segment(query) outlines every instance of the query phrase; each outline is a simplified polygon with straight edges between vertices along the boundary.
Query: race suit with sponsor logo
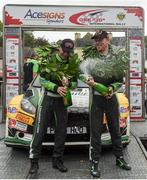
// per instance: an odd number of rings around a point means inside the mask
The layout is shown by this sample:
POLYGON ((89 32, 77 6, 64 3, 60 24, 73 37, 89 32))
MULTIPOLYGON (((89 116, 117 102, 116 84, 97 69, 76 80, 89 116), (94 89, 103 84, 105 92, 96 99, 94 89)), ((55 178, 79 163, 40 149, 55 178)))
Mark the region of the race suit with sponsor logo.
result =
POLYGON ((96 47, 93 46, 89 47, 85 50, 83 55, 85 60, 84 59, 80 66, 81 72, 85 74, 85 76, 89 75, 89 76, 93 77, 94 81, 102 84, 108 87, 112 87, 113 89, 113 93, 112 98, 108 99, 97 92, 93 89, 92 88, 93 96, 92 94, 91 115, 91 120, 90 122, 91 126, 90 159, 98 161, 100 157, 101 147, 101 140, 102 126, 104 117, 104 113, 105 113, 107 120, 109 131, 111 135, 112 144, 113 146, 114 154, 117 158, 123 155, 122 148, 121 137, 119 125, 119 106, 117 98, 115 92, 120 88, 123 83, 123 78, 125 74, 125 70, 127 70, 128 64, 128 58, 127 54, 124 49, 109 45, 108 55, 102 55, 97 52, 96 47))
MULTIPOLYGON (((57 90, 59 86, 63 86, 61 82, 62 81, 57 80, 53 77, 50 77, 50 79, 45 79, 40 73, 40 82, 42 86, 42 90, 41 97, 40 97, 37 109, 35 119, 35 125, 33 138, 30 147, 30 157, 31 159, 35 158, 39 158, 41 151, 43 137, 46 133, 49 122, 53 119, 54 116, 55 122, 55 135, 54 140, 55 142, 53 154, 53 157, 62 157, 64 152, 64 145, 66 136, 67 118, 68 120, 67 114, 67 110, 63 102, 63 97, 60 96, 57 92, 57 90)), ((64 63, 68 64, 68 61, 62 60, 60 56, 56 53, 51 57, 51 61, 53 58, 58 67, 64 63)), ((70 80, 69 88, 73 89, 77 86, 77 81, 76 77, 72 77, 70 80)))

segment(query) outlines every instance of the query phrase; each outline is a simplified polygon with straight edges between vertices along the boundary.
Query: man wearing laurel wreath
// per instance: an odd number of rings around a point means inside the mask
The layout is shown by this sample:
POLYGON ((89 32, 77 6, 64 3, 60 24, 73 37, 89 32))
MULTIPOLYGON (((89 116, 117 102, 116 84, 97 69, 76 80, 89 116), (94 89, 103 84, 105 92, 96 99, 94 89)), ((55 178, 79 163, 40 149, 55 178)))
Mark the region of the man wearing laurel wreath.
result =
POLYGON ((52 159, 52 167, 59 170, 61 172, 67 172, 68 169, 64 166, 63 162, 64 146, 66 136, 67 118, 68 120, 67 113, 67 109, 62 98, 66 95, 67 89, 72 89, 76 87, 77 83, 77 78, 79 70, 79 64, 78 55, 74 53, 74 42, 70 39, 64 39, 56 53, 50 54, 44 59, 44 54, 46 54, 45 50, 47 49, 49 51, 46 53, 51 52, 51 50, 48 46, 43 49, 39 49, 38 53, 39 51, 42 54, 37 56, 39 57, 43 55, 43 57, 39 63, 40 82, 42 86, 42 90, 38 105, 37 110, 35 117, 35 125, 33 137, 30 147, 30 152, 31 166, 29 172, 31 174, 37 174, 39 167, 38 161, 41 153, 41 149, 42 145, 43 137, 47 130, 48 124, 51 120, 54 115, 55 119, 55 138, 54 142, 55 142, 52 159), (64 78, 64 82, 62 81, 64 78))
POLYGON ((101 30, 96 32, 92 38, 95 42, 95 46, 90 46, 84 47, 83 51, 83 55, 84 59, 80 66, 82 72, 85 76, 85 81, 88 85, 92 87, 92 93, 91 118, 91 133, 90 148, 91 170, 91 175, 94 177, 100 177, 99 161, 100 157, 101 149, 101 137, 102 127, 104 116, 104 112, 107 119, 109 131, 110 133, 113 147, 113 151, 116 158, 116 165, 126 170, 131 170, 131 166, 125 162, 123 155, 123 151, 119 123, 119 107, 117 99, 115 92, 120 88, 123 83, 123 78, 125 75, 125 71, 128 67, 128 57, 126 51, 120 47, 116 47, 110 44, 109 34, 105 31, 101 30), (103 84, 103 86, 108 89, 107 93, 101 94, 102 90, 100 91, 96 91, 96 85, 100 85, 97 83, 101 83, 101 89, 103 84))

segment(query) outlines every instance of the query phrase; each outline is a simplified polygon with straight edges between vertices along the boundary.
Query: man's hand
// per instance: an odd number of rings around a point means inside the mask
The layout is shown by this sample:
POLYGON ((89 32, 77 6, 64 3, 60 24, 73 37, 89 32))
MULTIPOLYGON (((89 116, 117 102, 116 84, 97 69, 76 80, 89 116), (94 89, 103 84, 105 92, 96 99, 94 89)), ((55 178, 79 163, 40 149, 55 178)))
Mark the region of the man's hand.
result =
POLYGON ((91 77, 86 81, 86 85, 87 83, 88 85, 93 87, 95 84, 95 82, 93 78, 91 77))
POLYGON ((66 95, 66 93, 67 87, 60 86, 60 88, 59 86, 57 90, 58 94, 60 94, 62 97, 66 95))
POLYGON ((113 95, 113 89, 110 85, 110 87, 108 87, 109 91, 110 92, 106 95, 105 96, 106 99, 111 99, 113 95))

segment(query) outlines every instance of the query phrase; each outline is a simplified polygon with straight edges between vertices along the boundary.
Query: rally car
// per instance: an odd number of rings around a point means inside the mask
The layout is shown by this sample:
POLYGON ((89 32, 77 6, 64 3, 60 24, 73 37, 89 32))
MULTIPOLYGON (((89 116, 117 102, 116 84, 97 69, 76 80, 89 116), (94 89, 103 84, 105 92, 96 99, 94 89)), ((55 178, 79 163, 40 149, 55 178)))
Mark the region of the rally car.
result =
MULTIPOLYGON (((29 147, 30 143, 32 139, 33 131, 33 127, 35 123, 35 113, 38 101, 41 91, 41 86, 39 82, 39 75, 33 81, 31 85, 28 89, 25 94, 23 94, 16 96, 10 101, 7 109, 6 130, 5 140, 4 141, 7 146, 16 147, 16 146, 29 147)), ((88 145, 90 141, 90 124, 89 126, 90 118, 90 110, 89 105, 91 94, 91 90, 86 84, 79 80, 77 88, 71 92, 72 96, 73 105, 68 108, 68 115, 67 136, 65 145, 88 145)), ((129 142, 129 133, 130 129, 129 122, 130 122, 129 115, 129 105, 128 100, 122 91, 117 91, 117 95, 119 103, 120 115, 120 126, 122 137, 122 141, 126 146, 129 142)), ((55 122, 53 117, 49 124, 48 128, 43 141, 43 145, 54 145, 54 140, 55 122)), ((107 120, 104 116, 103 130, 102 137, 102 145, 111 145, 111 140, 109 132, 107 125, 107 120)))

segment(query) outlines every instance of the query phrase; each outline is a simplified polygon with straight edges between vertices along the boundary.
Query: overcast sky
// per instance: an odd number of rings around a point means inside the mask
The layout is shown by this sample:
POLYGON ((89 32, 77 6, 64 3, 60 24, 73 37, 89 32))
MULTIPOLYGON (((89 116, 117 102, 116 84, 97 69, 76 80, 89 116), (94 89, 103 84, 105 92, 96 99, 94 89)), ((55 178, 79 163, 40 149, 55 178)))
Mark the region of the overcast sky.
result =
MULTIPOLYGON (((147 11, 146 13, 147 5, 147 0, 27 0, 23 1, 24 3, 21 2, 21 0, 0 0, 0 19, 2 22, 2 10, 4 5, 7 4, 27 4, 44 5, 82 5, 99 6, 135 6, 139 6, 143 8, 145 13, 145 19, 147 19, 147 11)), ((49 40, 55 41, 61 37, 61 34, 57 33, 50 35, 50 33, 48 32, 44 32, 42 33, 37 33, 33 34, 37 37, 39 36, 42 37, 46 37, 44 38, 48 39, 48 37, 53 38, 49 40)), ((68 33, 68 35, 66 31, 66 33, 62 33, 62 35, 66 37, 66 38, 70 38, 72 39, 74 38, 73 33, 68 33)), ((147 35, 147 24, 145 21, 145 35, 147 35)))

